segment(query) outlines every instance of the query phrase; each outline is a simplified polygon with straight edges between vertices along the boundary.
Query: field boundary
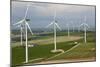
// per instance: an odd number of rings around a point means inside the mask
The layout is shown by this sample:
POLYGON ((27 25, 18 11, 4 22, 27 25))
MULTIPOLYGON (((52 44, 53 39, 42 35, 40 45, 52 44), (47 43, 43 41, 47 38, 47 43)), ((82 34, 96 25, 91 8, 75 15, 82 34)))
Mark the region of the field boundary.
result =
MULTIPOLYGON (((35 59, 29 60, 28 63, 31 62, 43 59, 45 58, 37 58, 35 59)), ((23 63, 25 63, 24 61, 23 63)))
POLYGON ((38 63, 34 63, 37 64, 51 64, 54 63, 52 64, 57 63, 75 63, 79 62, 77 63, 84 62, 92 62, 96 61, 95 58, 84 58, 86 59, 83 58, 81 59, 77 59, 65 60, 55 60, 45 61, 38 63))

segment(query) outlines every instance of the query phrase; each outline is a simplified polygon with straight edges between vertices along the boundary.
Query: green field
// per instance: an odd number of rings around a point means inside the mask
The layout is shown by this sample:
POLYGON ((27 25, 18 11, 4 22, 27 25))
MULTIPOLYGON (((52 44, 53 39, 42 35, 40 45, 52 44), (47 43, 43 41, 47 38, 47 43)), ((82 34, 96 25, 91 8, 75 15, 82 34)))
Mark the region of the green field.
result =
MULTIPOLYGON (((74 42, 78 42, 80 44, 77 47, 72 50, 71 50, 68 52, 66 52, 60 55, 55 57, 48 60, 47 59, 54 56, 58 54, 61 54, 59 53, 53 53, 49 52, 53 49, 54 49, 53 39, 53 35, 52 33, 48 35, 44 36, 42 35, 38 36, 40 35, 36 36, 38 37, 37 39, 29 40, 29 43, 35 43, 39 45, 34 47, 29 47, 29 60, 33 60, 35 59, 42 58, 42 59, 34 61, 28 62, 31 63, 36 63, 44 61, 54 60, 67 59, 65 60, 70 59, 68 60, 73 59, 77 59, 84 58, 82 59, 95 57, 96 45, 95 36, 95 32, 88 32, 87 35, 87 44, 84 43, 83 36, 83 32, 78 33, 78 32, 71 33, 69 38, 67 37, 67 33, 65 32, 61 32, 63 33, 58 33, 57 36, 57 48, 60 49, 64 49, 62 50, 66 51, 73 47, 77 45, 78 44, 74 44, 74 42)), ((12 54, 12 65, 23 65, 25 61, 25 47, 21 46, 19 46, 20 44, 20 42, 14 42, 16 43, 11 43, 12 49, 11 48, 12 54)))

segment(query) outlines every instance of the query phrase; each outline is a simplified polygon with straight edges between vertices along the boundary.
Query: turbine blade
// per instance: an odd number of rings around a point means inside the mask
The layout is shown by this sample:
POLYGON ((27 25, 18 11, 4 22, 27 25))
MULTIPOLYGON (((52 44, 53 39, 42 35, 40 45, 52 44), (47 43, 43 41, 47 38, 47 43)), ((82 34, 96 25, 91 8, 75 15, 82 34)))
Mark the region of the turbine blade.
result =
POLYGON ((88 24, 84 23, 80 25, 79 28, 82 26, 85 28, 89 29, 90 27, 89 28, 88 24))
POLYGON ((26 10, 24 18, 25 19, 27 15, 28 11, 30 5, 28 3, 26 10))
POLYGON ((54 22, 55 21, 52 22, 48 25, 45 27, 47 28, 53 24, 54 22))
POLYGON ((16 27, 21 27, 21 25, 17 25, 16 27))
POLYGON ((85 27, 86 25, 89 29, 89 25, 85 23, 85 27))
POLYGON ((18 22, 12 25, 14 25, 21 24, 24 20, 23 18, 22 20, 21 20, 18 22))
POLYGON ((44 7, 44 6, 39 4, 33 3, 32 2, 30 6, 33 7, 45 8, 44 7))
POLYGON ((88 24, 84 23, 82 23, 79 27, 83 26, 84 25, 88 27, 89 28, 88 24))
POLYGON ((79 27, 83 26, 84 24, 83 22, 79 27))
POLYGON ((30 31, 33 36, 33 33, 28 23, 26 21, 26 26, 27 24, 29 31, 30 29, 30 31))
POLYGON ((61 30, 60 26, 56 23, 55 24, 58 28, 59 29, 61 30))

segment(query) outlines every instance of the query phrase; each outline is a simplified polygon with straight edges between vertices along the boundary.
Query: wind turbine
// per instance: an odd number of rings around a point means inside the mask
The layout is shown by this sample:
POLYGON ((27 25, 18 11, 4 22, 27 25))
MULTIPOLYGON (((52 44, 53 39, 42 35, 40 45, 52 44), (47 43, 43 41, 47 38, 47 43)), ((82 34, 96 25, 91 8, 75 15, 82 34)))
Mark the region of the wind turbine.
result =
POLYGON ((28 21, 30 20, 26 19, 27 13, 29 9, 29 6, 31 5, 27 5, 27 6, 24 18, 18 22, 13 25, 18 25, 18 24, 26 26, 25 27, 25 33, 26 37, 24 38, 26 38, 25 47, 25 61, 27 64, 28 60, 28 44, 27 31, 27 26, 33 36, 33 33, 27 21, 28 21))
POLYGON ((69 24, 66 24, 67 29, 68 37, 70 36, 69 28, 69 24))
MULTIPOLYGON (((89 28, 88 24, 84 23, 83 22, 80 26, 80 27, 83 26, 84 30, 84 42, 87 43, 87 33, 86 35, 87 28, 89 28)), ((86 15, 84 21, 86 22, 86 15)))
POLYGON ((21 24, 16 26, 21 28, 20 29, 21 39, 20 38, 21 42, 21 47, 23 44, 23 40, 22 42, 23 38, 21 37, 23 37, 22 33, 23 35, 23 25, 21 24))
POLYGON ((57 23, 58 21, 56 19, 56 11, 55 9, 53 21, 48 25, 45 27, 48 27, 52 25, 53 25, 54 31, 54 50, 50 51, 53 52, 58 52, 63 50, 59 49, 58 51, 56 44, 57 43, 56 40, 56 28, 60 29, 61 31, 61 29, 57 23))

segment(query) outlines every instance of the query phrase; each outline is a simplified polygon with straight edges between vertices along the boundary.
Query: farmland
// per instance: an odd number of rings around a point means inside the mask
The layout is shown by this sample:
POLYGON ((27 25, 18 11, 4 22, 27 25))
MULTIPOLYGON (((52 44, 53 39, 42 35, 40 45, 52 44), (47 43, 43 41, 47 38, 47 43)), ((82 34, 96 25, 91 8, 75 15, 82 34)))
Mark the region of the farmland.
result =
MULTIPOLYGON (((33 43, 37 44, 37 46, 31 47, 29 47, 29 63, 26 64, 35 64, 40 63, 41 65, 41 62, 49 61, 58 60, 70 60, 77 59, 75 60, 82 59, 88 59, 95 58, 96 45, 95 41, 96 43, 95 38, 95 32, 87 32, 87 42, 85 45, 83 35, 84 35, 83 32, 72 32, 70 33, 70 37, 68 37, 66 32, 61 32, 63 33, 59 32, 61 33, 57 33, 57 49, 62 49, 66 52, 62 53, 58 52, 59 53, 53 53, 49 52, 53 49, 54 49, 53 37, 53 33, 50 33, 44 36, 42 35, 36 35, 37 37, 36 39, 32 39, 27 42, 29 43, 33 43), (78 44, 75 44, 75 42, 78 42, 78 44), (35 59, 39 59, 40 60, 35 60, 35 59), (73 48, 74 47, 76 48, 73 48), (72 48, 74 49, 71 49, 72 48)), ((24 63, 25 61, 25 48, 24 46, 20 46, 20 41, 15 42, 11 43, 12 57, 12 64, 15 65, 22 65, 26 63, 24 63)))

